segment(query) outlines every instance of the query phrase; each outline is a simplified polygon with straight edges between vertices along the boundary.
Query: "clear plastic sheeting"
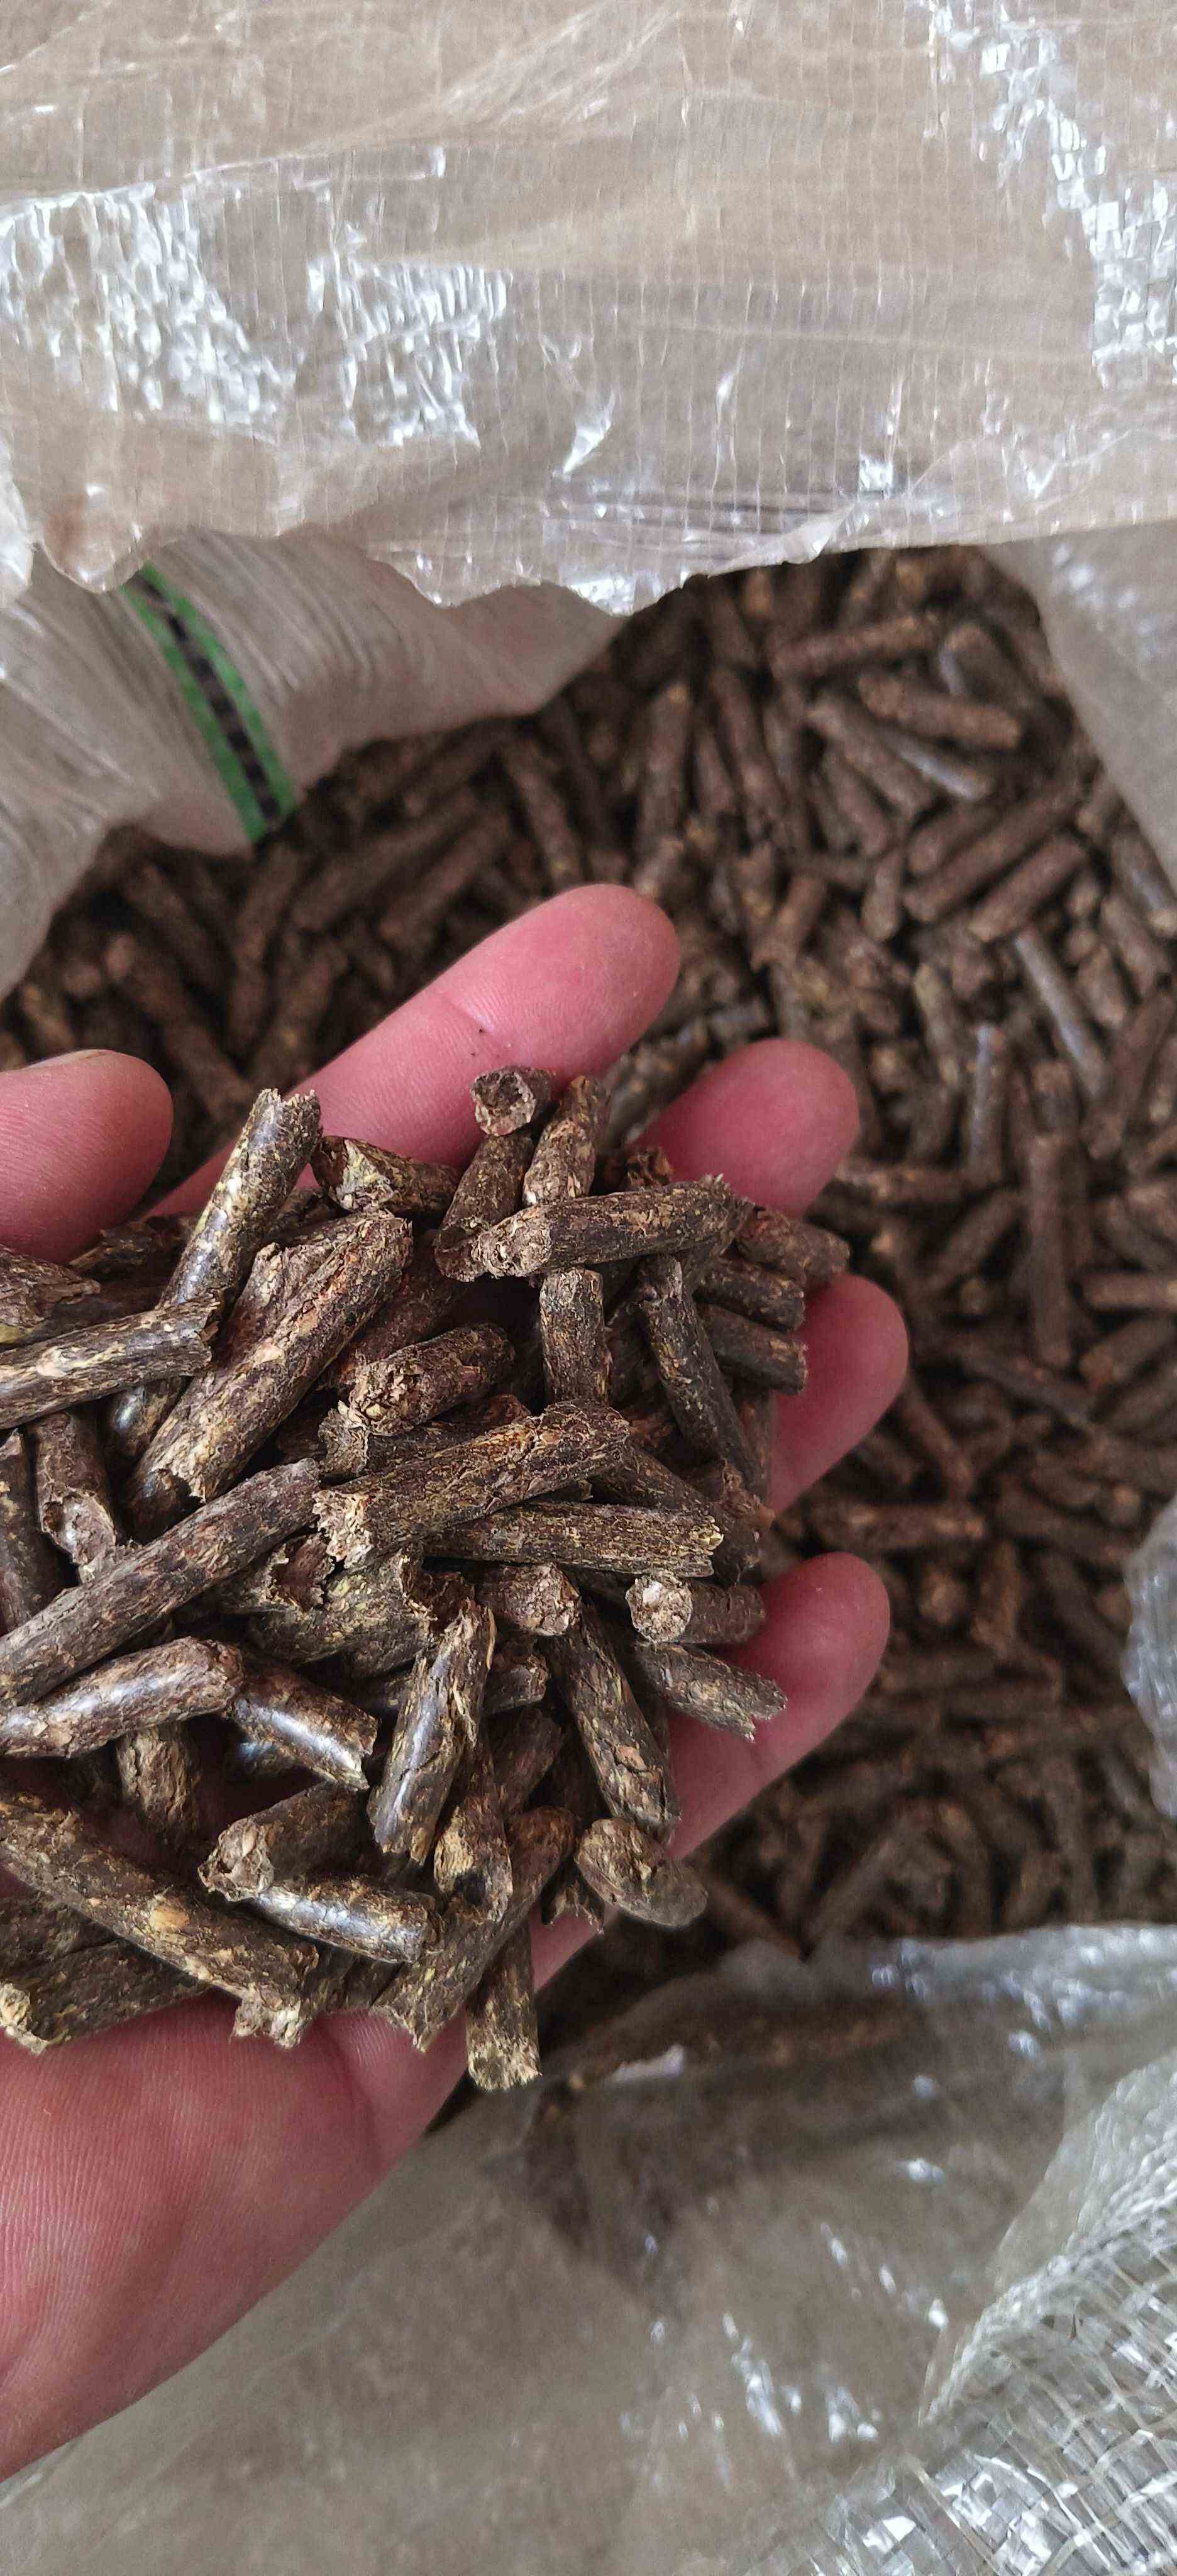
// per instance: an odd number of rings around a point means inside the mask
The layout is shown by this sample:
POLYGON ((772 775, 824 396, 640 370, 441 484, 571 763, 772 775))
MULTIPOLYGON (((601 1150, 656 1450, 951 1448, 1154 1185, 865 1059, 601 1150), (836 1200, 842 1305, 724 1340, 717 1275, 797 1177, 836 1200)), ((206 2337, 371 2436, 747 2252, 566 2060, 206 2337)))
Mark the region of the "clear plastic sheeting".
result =
POLYGON ((1057 1930, 967 1947, 904 1945, 869 1956, 834 1951, 803 1969, 756 1949, 650 1999, 525 2098, 477 2108, 435 2135, 288 2284, 173 2384, 0 2492, 0 2570, 12 2576, 174 2576, 316 2576, 327 2567, 367 2576, 705 2576, 1148 2576, 1177 2562, 1177 1931, 1057 1930))
POLYGON ((1151 1787, 1154 1801, 1164 1814, 1177 1817, 1177 1499, 1160 1512, 1141 1548, 1130 1558, 1125 1575, 1132 1606, 1132 1618, 1125 1667, 1125 1679, 1152 1735, 1151 1787))
POLYGON ((1137 0, 1025 0, 649 0, 537 0, 524 25, 502 0, 441 0, 424 15, 365 0, 0 0, 0 990, 14 982, 105 831, 131 821, 213 850, 240 845, 240 829, 175 687, 116 598, 77 602, 160 557, 250 681, 276 754, 301 788, 361 738, 534 703, 597 649, 593 610, 625 614, 694 573, 873 542, 1016 541, 1061 661, 1111 769, 1177 875, 1172 538, 1177 509, 1177 150, 1170 14, 1137 0), (442 611, 483 617, 474 640, 442 611))
POLYGON ((547 580, 624 611, 696 570, 833 543, 1037 535, 1170 516, 1177 484, 1171 429, 1177 337, 1177 165, 1170 14, 1135 0, 1025 0, 805 0, 536 1, 524 20, 502 0, 445 0, 425 14, 363 0, 5 0, 0 9, 0 439, 0 514, 9 587, 26 580, 30 541, 85 583, 117 579, 166 540, 200 526, 256 538, 305 526, 348 532, 441 601, 547 580))
MULTIPOLYGON (((158 558, 161 569, 212 628, 245 685, 284 767, 301 790, 329 771, 347 748, 382 735, 412 734, 537 707, 601 649, 611 622, 582 598, 547 587, 507 591, 442 611, 399 575, 351 547, 309 533, 274 546, 207 535, 176 544, 158 558)), ((39 556, 25 594, 0 615, 0 997, 17 981, 107 831, 131 821, 162 839, 218 853, 240 852, 242 828, 163 659, 122 596, 81 591, 39 556)))
POLYGON ((1106 530, 1003 550, 1003 558, 1034 594, 1059 671, 1091 737, 1177 890, 1177 523, 1106 530))

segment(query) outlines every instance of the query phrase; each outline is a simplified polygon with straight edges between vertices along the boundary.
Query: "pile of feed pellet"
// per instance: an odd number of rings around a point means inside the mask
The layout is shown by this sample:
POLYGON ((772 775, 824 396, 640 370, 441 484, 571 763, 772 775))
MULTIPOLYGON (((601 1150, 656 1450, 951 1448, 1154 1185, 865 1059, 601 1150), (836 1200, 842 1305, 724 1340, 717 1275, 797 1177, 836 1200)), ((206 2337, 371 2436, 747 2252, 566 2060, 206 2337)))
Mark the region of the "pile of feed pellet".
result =
POLYGON ((598 1930, 613 1906, 648 1926, 683 1927, 704 1910, 705 1887, 666 1847, 678 1819, 670 1714, 746 1738, 783 1706, 772 1678, 719 1653, 758 1636, 774 1403, 804 1386, 806 1296, 845 1268, 848 1247, 828 1233, 740 1198, 719 1178, 678 1184, 658 1151, 599 1152, 610 1098, 600 1081, 504 1066, 471 1086, 480 1142, 464 1171, 321 1132, 316 1095, 261 1092, 201 1212, 122 1223, 67 1265, 0 1251, 0 1864, 25 1892, 0 1898, 0 2031, 34 2051, 132 2020, 210 1987, 236 1998, 236 2033, 291 2044, 325 2011, 372 2011, 426 2045, 464 2006, 470 2074, 485 2088, 527 2081, 539 2071, 530 1916, 578 1916, 598 1930))
POLYGON ((896 1628, 880 1681, 848 1728, 717 1841, 704 1866, 709 1910, 669 1955, 656 1934, 617 1930, 560 1984, 564 2016, 755 1930, 803 1949, 831 1934, 979 1933, 1055 1919, 1177 1917, 1177 1833, 1150 1805, 1145 1738, 1118 1677, 1126 1623, 1123 1562, 1177 1483, 1177 888, 1124 809, 1070 711, 1027 598, 978 552, 926 550, 693 585, 623 631, 608 656, 535 719, 357 753, 257 860, 229 866, 118 837, 2 1015, 0 1060, 84 1044, 124 1045, 158 1063, 178 1092, 175 1174, 231 1130, 259 1082, 287 1083, 356 1035, 476 939, 547 893, 590 878, 630 881, 666 903, 684 943, 679 987, 618 1080, 607 1143, 629 1137, 709 1059, 775 1029, 827 1046, 851 1074, 863 1110, 859 1151, 816 1215, 852 1241, 855 1264, 896 1291, 913 1332, 913 1378, 882 1429, 783 1523, 776 1561, 830 1542, 859 1546, 888 1582, 896 1628))

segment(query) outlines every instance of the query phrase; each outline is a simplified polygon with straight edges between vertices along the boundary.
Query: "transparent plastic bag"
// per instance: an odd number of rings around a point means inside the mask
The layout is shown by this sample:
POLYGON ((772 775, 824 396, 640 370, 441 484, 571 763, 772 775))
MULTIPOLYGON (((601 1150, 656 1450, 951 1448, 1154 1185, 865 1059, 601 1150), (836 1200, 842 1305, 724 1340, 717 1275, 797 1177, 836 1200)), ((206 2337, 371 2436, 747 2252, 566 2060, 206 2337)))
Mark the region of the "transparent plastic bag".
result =
POLYGON ((1164 589, 1140 526, 1177 516, 1172 438, 1177 266, 1170 25, 1140 0, 1006 8, 1003 0, 946 0, 929 15, 888 0, 814 0, 814 5, 540 0, 524 28, 500 0, 441 0, 426 18, 360 0, 0 0, 0 985, 12 982, 102 832, 115 820, 152 822, 214 849, 235 839, 234 820, 176 693, 117 604, 81 600, 54 577, 109 590, 149 559, 184 577, 241 668, 297 786, 368 730, 393 732, 543 695, 596 648, 588 607, 625 614, 692 572, 870 542, 1018 541, 1062 658, 1119 780, 1177 867, 1164 589), (430 689, 403 686, 425 628, 411 599, 360 574, 360 558, 402 575, 440 614, 426 622, 430 689), (471 676, 454 605, 488 600, 489 668, 471 676), (290 583, 258 550, 295 537, 312 547, 290 583), (517 596, 542 584, 539 635, 517 596), (1126 582, 1103 546, 1133 545, 1126 582), (1121 683, 1105 707, 1108 634, 1121 683))
POLYGON ((985 1943, 830 1953, 802 1969, 755 1949, 645 2002, 527 2096, 482 2106, 431 2137, 295 2277, 171 2385, 0 2491, 0 2571, 17 2576, 249 2576, 420 2576, 800 2576, 1101 2576, 1170 2571, 1177 2556, 1177 1930, 1063 1929, 985 1943))
MULTIPOLYGON (((383 734, 411 734, 536 707, 598 651, 611 622, 588 602, 549 586, 503 592, 444 610, 423 597, 405 577, 340 543, 309 535, 270 545, 205 536, 168 549, 160 568, 213 629, 248 693, 281 766, 301 790, 330 770, 347 748, 383 734)), ((241 850, 242 825, 157 649, 121 594, 80 591, 38 556, 27 592, 0 617, 0 995, 16 981, 107 830, 131 819, 164 840, 221 854, 241 850)))
POLYGON ((1152 1735, 1151 1789, 1155 1803, 1164 1814, 1177 1817, 1177 1499, 1160 1512, 1141 1547, 1128 1561, 1125 1577, 1133 1610, 1125 1666, 1125 1681, 1152 1735))

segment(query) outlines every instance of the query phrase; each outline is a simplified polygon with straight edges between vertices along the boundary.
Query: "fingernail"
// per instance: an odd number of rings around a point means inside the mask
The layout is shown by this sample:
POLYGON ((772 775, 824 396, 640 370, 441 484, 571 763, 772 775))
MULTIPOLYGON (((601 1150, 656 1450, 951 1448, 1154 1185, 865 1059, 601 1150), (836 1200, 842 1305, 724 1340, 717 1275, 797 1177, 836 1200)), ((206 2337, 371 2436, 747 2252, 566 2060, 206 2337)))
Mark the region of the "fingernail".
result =
POLYGON ((27 1075, 53 1074, 63 1067, 72 1067, 108 1056, 112 1050, 100 1048, 86 1048, 36 1060, 25 1067, 16 1069, 27 1075))

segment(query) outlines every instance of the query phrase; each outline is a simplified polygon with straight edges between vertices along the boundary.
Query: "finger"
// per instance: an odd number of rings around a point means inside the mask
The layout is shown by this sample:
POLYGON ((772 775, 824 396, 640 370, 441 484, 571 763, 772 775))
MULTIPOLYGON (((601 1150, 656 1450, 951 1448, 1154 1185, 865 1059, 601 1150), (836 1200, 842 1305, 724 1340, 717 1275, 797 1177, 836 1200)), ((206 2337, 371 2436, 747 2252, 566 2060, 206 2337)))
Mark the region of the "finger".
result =
POLYGON ((893 1403, 903 1383, 908 1363, 907 1332, 900 1312, 886 1292, 867 1279, 847 1275, 811 1299, 802 1333, 808 1356, 808 1380, 801 1394, 777 1399, 773 1446, 772 1504, 780 1512, 855 1447, 893 1403))
MULTIPOLYGON (((630 1046, 664 1003, 677 974, 678 940, 667 918, 655 905, 619 886, 579 888, 540 906, 487 939, 312 1078, 326 1130, 344 1130, 423 1159, 463 1160, 478 1139, 468 1089, 476 1074, 509 1062, 539 1064, 562 1080, 579 1071, 601 1071, 630 1046)), ((197 1202, 218 1168, 215 1160, 178 1194, 176 1204, 197 1202)))
POLYGON ((52 1258, 66 1258, 90 1240, 100 1227, 124 1215, 141 1198, 166 1151, 171 1127, 171 1106, 166 1086, 150 1066, 128 1056, 99 1050, 61 1056, 0 1076, 0 1240, 14 1248, 52 1258))
POLYGON ((578 1071, 600 1071, 633 1042, 665 1001, 677 974, 678 944, 668 919, 656 906, 620 887, 600 886, 570 891, 495 933, 329 1066, 316 1082, 327 1127, 347 1118, 374 1139, 421 1156, 452 1158, 469 1152, 478 1136, 467 1093, 475 1075, 509 1061, 538 1063, 564 1080, 578 1071))
POLYGON ((847 1076, 831 1057, 812 1047, 791 1041, 770 1039, 741 1050, 702 1073, 656 1122, 652 1135, 684 1178, 720 1172, 739 1194, 800 1215, 823 1187, 854 1142, 858 1124, 857 1101, 847 1076))

